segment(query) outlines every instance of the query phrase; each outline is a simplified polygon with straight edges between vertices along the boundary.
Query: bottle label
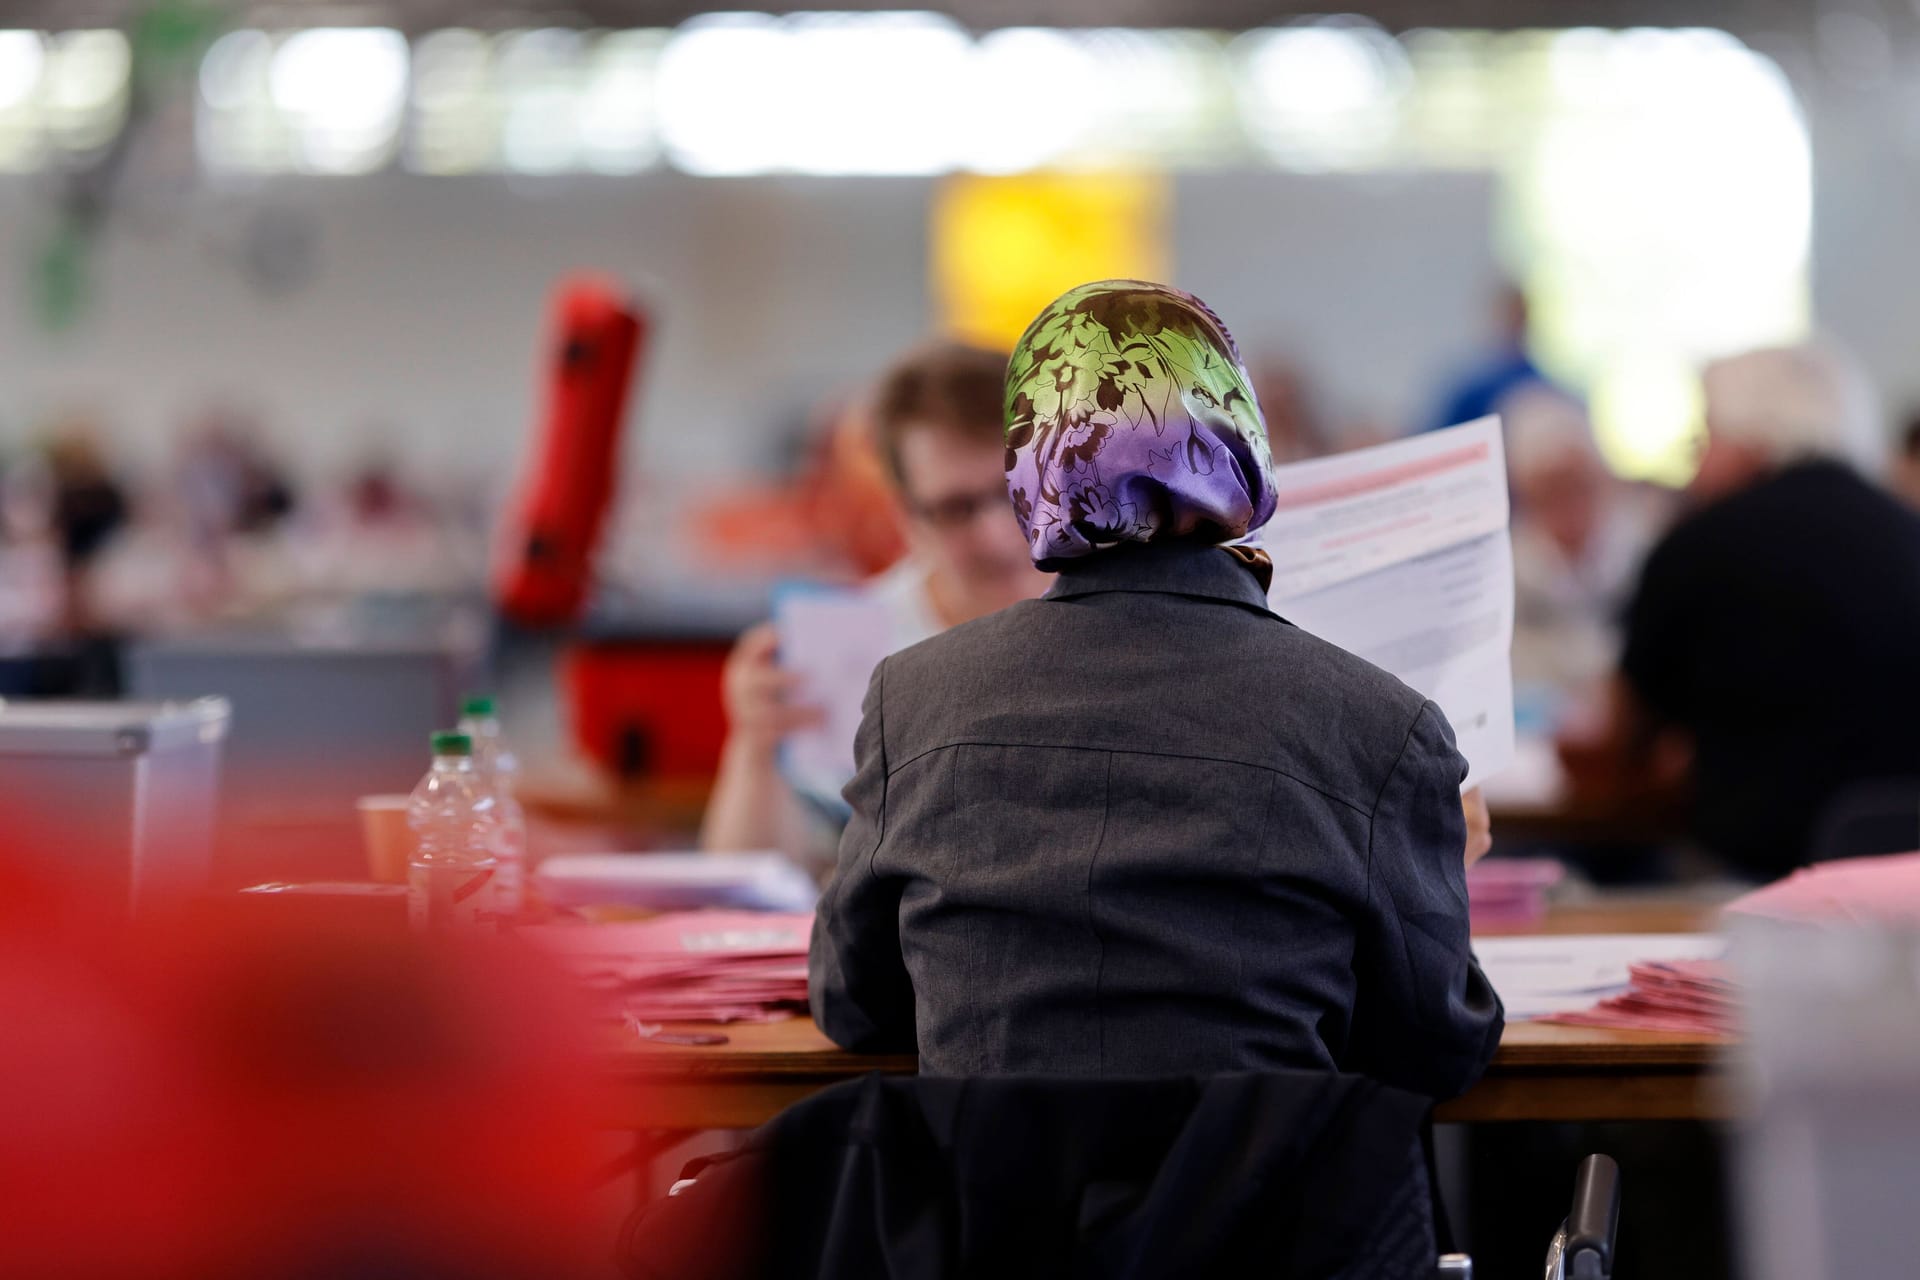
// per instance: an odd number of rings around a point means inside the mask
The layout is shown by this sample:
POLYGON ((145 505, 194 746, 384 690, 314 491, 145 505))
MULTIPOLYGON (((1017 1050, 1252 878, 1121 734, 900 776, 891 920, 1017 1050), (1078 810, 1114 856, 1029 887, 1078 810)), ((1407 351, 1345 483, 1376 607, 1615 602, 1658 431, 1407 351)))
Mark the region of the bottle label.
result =
POLYGON ((495 906, 502 916, 510 918, 517 916, 524 907, 525 891, 525 837, 523 820, 510 813, 502 822, 493 845, 495 856, 495 906))
POLYGON ((495 880, 495 897, 498 910, 503 916, 510 917, 517 915, 524 904, 524 872, 520 860, 503 858, 497 866, 495 880))
POLYGON ((409 920, 414 929, 424 931, 476 928, 483 924, 491 924, 496 918, 492 886, 495 875, 495 867, 427 867, 414 864, 409 873, 409 920))

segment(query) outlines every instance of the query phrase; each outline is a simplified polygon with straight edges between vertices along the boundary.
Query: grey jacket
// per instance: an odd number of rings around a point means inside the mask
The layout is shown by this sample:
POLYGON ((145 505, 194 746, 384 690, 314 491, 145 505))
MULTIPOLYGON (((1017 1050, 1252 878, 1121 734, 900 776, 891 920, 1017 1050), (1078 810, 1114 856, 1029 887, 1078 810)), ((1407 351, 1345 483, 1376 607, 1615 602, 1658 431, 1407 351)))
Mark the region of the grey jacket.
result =
POLYGON ((1101 552, 1065 569, 1048 595, 952 630, 885 660, 869 684, 838 867, 819 904, 810 960, 811 1009, 825 1034, 854 1051, 918 1051, 923 1071, 942 1074, 1172 1075, 1279 1068, 1339 1068, 1442 1099, 1476 1080, 1501 1036, 1502 1008, 1470 954, 1459 785, 1466 769, 1441 712, 1391 676, 1277 618, 1250 570, 1218 548, 1140 545, 1101 552))

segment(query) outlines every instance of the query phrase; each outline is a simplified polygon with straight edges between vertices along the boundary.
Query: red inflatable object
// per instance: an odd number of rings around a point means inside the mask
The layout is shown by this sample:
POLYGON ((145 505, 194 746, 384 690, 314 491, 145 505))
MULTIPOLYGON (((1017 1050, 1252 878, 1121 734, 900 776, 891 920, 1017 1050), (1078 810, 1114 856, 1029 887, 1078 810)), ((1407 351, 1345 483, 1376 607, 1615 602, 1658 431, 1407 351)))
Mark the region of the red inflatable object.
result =
POLYGON ((569 647, 561 676, 575 744, 612 776, 627 782, 642 777, 665 779, 712 779, 718 768, 725 737, 725 720, 721 702, 721 676, 732 641, 634 637, 582 640, 569 647))
POLYGON ((502 615, 524 627, 551 627, 576 621, 587 603, 591 586, 592 562, 617 475, 619 439, 633 376, 649 327, 640 307, 609 283, 590 277, 562 281, 553 299, 545 406, 529 455, 525 481, 509 517, 494 576, 494 595, 502 615))

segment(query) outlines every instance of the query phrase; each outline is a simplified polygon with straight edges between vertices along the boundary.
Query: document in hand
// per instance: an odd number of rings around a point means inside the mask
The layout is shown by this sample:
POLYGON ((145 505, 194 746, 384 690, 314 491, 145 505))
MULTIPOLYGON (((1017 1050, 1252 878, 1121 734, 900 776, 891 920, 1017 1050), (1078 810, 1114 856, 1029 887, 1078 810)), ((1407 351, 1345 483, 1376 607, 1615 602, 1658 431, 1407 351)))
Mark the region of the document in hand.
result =
POLYGON ((781 749, 781 771, 798 793, 824 811, 844 818, 847 812, 840 792, 855 773, 854 748, 865 696, 874 669, 898 646, 894 619, 888 608, 869 593, 818 587, 790 587, 776 595, 775 611, 781 666, 801 677, 799 700, 826 713, 819 726, 789 735, 781 749))
POLYGON ((1515 753, 1511 651, 1514 591, 1504 450, 1499 420, 1492 417, 1449 429, 1278 469, 1279 511, 1258 538, 1276 566, 1269 602, 1282 617, 1388 671, 1439 705, 1469 766, 1466 787, 1508 766, 1515 753))

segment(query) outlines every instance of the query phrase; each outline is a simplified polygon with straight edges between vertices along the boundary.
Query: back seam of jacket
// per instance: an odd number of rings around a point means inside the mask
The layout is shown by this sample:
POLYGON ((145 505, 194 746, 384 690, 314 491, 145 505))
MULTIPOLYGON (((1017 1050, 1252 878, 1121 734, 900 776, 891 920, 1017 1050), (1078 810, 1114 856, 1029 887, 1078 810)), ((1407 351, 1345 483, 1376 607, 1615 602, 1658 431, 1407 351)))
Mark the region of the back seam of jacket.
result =
MULTIPOLYGON (((1269 792, 1263 806, 1261 820, 1250 879, 1256 884, 1262 883, 1268 859, 1275 804, 1279 795, 1281 774, 1275 771, 1270 780, 1269 792)), ((1251 894, 1236 897, 1230 923, 1234 942, 1235 974, 1234 990, 1243 992, 1247 990, 1246 964, 1248 948, 1242 935, 1243 911, 1251 894)), ((1230 1042, 1226 1047, 1230 1054, 1233 1031, 1223 1026, 1222 1030, 1230 1042)))
POLYGON ((1098 1073, 1105 1076, 1104 1012, 1102 1001, 1102 984, 1104 975, 1105 945, 1094 919, 1094 880, 1098 857, 1103 846, 1111 812, 1111 784, 1114 752, 1108 751, 1104 781, 1101 823, 1093 842, 1087 867, 1086 890, 1084 897, 1087 928, 1095 943, 1097 954, 1093 987, 1093 1005, 1097 1037, 1098 1073))

